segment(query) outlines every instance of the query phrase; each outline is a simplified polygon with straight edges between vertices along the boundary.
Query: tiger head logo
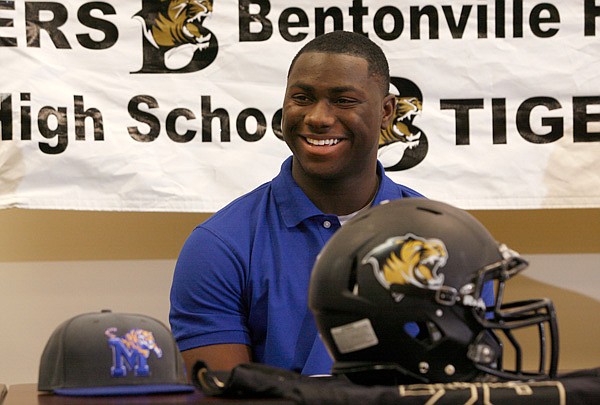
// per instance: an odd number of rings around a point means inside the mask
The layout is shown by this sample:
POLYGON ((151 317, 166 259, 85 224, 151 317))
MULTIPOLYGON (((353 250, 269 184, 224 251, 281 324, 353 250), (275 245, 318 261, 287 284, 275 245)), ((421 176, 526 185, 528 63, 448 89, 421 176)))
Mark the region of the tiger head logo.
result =
POLYGON ((443 286, 444 275, 437 272, 447 263, 448 253, 443 241, 433 238, 422 238, 409 233, 403 236, 389 238, 382 244, 371 250, 363 259, 363 264, 370 264, 379 283, 389 290, 395 300, 399 301, 404 297, 399 291, 411 286, 424 289, 435 290, 439 289, 443 286))
POLYGON ((162 357, 162 351, 156 342, 152 332, 143 329, 135 328, 130 330, 121 337, 116 336, 116 328, 109 328, 105 331, 105 335, 110 339, 116 340, 125 348, 129 351, 138 353, 147 359, 152 351, 155 353, 158 358, 162 357))
POLYGON ((421 135, 421 131, 410 126, 415 116, 420 115, 422 108, 421 101, 415 97, 404 97, 396 96, 396 107, 394 116, 387 128, 381 130, 379 140, 379 147, 385 146, 395 142, 403 142, 408 148, 412 148, 418 145, 418 141, 421 135))
POLYGON ((150 376, 150 369, 147 360, 152 352, 159 358, 164 354, 156 342, 152 332, 143 329, 135 328, 131 329, 122 336, 116 336, 117 328, 111 327, 105 330, 105 336, 107 337, 109 347, 113 350, 111 373, 112 377, 126 377, 129 371, 133 370, 135 376, 150 376))
POLYGON ((212 62, 216 56, 216 39, 204 25, 206 19, 213 14, 213 0, 143 0, 143 10, 139 12, 133 17, 142 23, 144 37, 154 50, 144 49, 144 64, 149 66, 144 70, 149 71, 152 63, 156 65, 158 61, 150 61, 146 59, 163 59, 161 62, 168 71, 190 71, 197 70, 212 62), (205 59, 204 64, 199 64, 199 59, 205 59))
POLYGON ((162 357, 162 351, 157 345, 154 337, 152 332, 141 329, 133 329, 127 332, 123 338, 124 344, 129 348, 136 351, 140 352, 143 356, 147 358, 149 356, 150 352, 154 352, 158 357, 162 357))
POLYGON ((396 107, 393 118, 388 126, 380 131, 378 151, 378 158, 386 170, 393 171, 405 170, 415 166, 423 160, 427 152, 428 147, 427 138, 421 129, 414 124, 415 118, 421 115, 423 99, 420 89, 411 81, 405 78, 391 77, 391 83, 395 88, 396 107))

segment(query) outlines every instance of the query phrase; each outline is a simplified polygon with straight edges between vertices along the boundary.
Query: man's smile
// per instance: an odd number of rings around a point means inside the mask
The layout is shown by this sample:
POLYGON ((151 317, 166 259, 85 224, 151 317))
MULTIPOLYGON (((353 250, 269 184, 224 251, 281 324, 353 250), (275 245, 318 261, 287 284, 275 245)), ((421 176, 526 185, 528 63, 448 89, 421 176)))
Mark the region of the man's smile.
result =
POLYGON ((307 136, 306 140, 309 144, 317 146, 332 146, 338 144, 340 141, 340 139, 320 139, 308 138, 307 136))

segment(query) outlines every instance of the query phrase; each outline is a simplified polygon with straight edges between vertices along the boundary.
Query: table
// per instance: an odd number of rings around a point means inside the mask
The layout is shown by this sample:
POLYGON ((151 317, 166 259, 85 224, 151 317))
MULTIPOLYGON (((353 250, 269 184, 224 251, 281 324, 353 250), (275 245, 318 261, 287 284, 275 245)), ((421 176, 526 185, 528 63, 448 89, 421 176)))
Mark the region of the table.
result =
POLYGON ((192 393, 158 394, 139 396, 113 396, 91 397, 77 397, 61 396, 37 391, 37 384, 17 384, 8 386, 8 392, 3 403, 0 396, 0 405, 97 405, 101 404, 105 405, 144 404, 209 404, 220 405, 224 404, 253 405, 265 404, 272 405, 290 405, 294 403, 286 400, 272 399, 234 399, 210 397, 204 395, 201 391, 197 390, 192 393))

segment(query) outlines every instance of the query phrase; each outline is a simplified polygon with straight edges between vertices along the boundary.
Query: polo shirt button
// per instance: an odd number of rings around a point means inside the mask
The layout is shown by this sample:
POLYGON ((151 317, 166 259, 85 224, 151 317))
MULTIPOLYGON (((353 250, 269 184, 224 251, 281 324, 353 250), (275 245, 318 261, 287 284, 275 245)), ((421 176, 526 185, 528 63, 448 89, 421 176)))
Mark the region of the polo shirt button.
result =
POLYGON ((329 229, 331 226, 332 225, 330 221, 326 220, 323 223, 323 227, 327 229, 329 229))

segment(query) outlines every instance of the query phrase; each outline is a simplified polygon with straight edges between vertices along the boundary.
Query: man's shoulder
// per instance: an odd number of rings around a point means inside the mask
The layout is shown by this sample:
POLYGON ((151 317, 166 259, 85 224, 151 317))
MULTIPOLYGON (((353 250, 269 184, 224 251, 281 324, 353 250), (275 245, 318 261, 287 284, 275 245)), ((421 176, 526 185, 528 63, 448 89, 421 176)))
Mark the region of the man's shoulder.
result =
POLYGON ((424 197, 421 193, 407 186, 400 184, 396 183, 396 184, 399 188, 401 192, 403 197, 424 197))
POLYGON ((277 215, 276 211, 282 207, 281 196, 290 192, 291 166, 291 158, 283 162, 281 170, 273 179, 238 197, 219 210, 201 225, 212 226, 219 226, 234 223, 248 224, 252 226, 258 221, 262 221, 266 215, 277 215))
POLYGON ((216 212, 204 223, 207 223, 217 221, 229 221, 233 218, 243 217, 248 219, 247 215, 254 211, 259 210, 267 203, 271 189, 271 181, 261 185, 249 192, 238 197, 216 212))
POLYGON ((384 175, 382 181, 382 187, 384 194, 384 199, 391 199, 409 197, 425 197, 421 193, 405 185, 396 182, 386 175, 384 175))

